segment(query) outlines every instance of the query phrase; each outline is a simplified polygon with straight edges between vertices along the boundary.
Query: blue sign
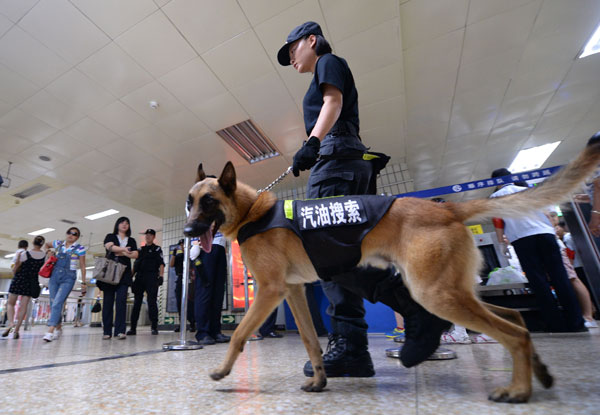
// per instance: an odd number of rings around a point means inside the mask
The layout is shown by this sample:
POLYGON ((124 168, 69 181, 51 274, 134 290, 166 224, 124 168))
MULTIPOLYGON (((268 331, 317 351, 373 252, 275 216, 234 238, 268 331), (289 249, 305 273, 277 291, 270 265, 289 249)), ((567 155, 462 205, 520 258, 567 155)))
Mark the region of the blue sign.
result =
POLYGON ((515 182, 531 180, 545 178, 549 177, 564 166, 555 166, 552 167, 517 173, 505 176, 474 181, 424 190, 395 195, 399 198, 408 197, 429 198, 437 196, 463 192, 497 186, 515 182))

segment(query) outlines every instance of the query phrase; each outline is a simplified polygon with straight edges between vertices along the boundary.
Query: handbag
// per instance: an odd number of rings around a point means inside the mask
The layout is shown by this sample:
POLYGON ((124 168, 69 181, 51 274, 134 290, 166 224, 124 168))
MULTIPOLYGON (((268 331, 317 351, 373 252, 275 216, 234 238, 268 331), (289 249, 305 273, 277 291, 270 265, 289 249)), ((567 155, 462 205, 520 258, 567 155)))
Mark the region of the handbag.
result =
POLYGON ((108 254, 104 257, 96 258, 95 261, 93 273, 93 277, 96 281, 100 281, 112 285, 117 285, 119 284, 127 266, 110 258, 108 258, 108 254))
POLYGON ((91 310, 92 313, 99 313, 102 309, 102 307, 99 299, 97 299, 91 310))
POLYGON ((47 259, 41 268, 40 267, 39 276, 40 276, 44 278, 50 278, 51 275, 54 267, 58 260, 58 259, 53 253, 51 256, 47 258, 47 259))
POLYGON ((36 277, 36 279, 32 279, 30 283, 31 283, 31 297, 35 299, 37 299, 39 296, 41 292, 41 288, 40 285, 36 277))

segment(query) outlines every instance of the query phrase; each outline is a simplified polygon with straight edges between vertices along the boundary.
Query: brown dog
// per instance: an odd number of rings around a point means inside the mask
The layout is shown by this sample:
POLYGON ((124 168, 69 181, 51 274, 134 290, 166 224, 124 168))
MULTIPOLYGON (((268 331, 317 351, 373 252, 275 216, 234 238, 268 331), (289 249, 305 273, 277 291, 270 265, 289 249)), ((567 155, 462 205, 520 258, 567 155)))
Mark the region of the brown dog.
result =
MULTIPOLYGON (((496 389, 490 396, 493 401, 526 402, 532 393, 532 371, 545 388, 549 388, 554 380, 536 354, 528 332, 520 315, 517 311, 481 303, 475 295, 473 278, 480 266, 481 258, 470 231, 462 224, 468 219, 502 216, 518 217, 560 202, 594 171, 600 159, 600 144, 594 143, 586 147, 579 157, 538 187, 500 198, 441 204, 414 198, 397 199, 378 223, 362 240, 360 266, 369 263, 381 266, 382 261, 403 270, 403 278, 413 298, 429 311, 442 318, 493 337, 509 350, 513 359, 513 377, 510 385, 496 389)), ((321 391, 326 385, 320 346, 311 319, 302 284, 317 280, 317 274, 300 240, 294 232, 283 228, 275 228, 251 237, 240 246, 244 262, 260 285, 254 302, 234 333, 224 363, 209 376, 218 381, 229 374, 247 339, 285 298, 292 311, 315 373, 301 388, 306 391, 321 391)), ((276 197, 268 191, 258 195, 255 189, 237 181, 233 165, 229 161, 218 179, 206 178, 200 163, 196 184, 189 191, 188 204, 189 215, 185 230, 186 236, 200 236, 204 247, 209 250, 213 234, 218 228, 231 240, 237 239, 239 229, 245 224, 259 220, 276 203, 276 197)))

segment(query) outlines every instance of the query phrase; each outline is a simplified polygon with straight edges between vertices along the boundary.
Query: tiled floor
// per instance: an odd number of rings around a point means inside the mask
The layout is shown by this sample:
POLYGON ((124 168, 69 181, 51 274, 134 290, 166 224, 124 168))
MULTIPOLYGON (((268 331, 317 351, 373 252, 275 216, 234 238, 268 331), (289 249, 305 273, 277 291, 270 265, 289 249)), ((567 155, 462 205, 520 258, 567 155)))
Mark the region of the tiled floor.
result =
MULTIPOLYGON (((36 327, 31 331, 22 332, 19 340, 0 338, 0 414, 155 414, 345 414, 600 414, 600 329, 587 334, 567 335, 534 335, 534 342, 541 357, 548 365, 557 382, 551 390, 544 390, 536 381, 531 402, 524 405, 497 404, 487 401, 487 394, 495 387, 509 383, 511 362, 506 351, 497 344, 459 345, 450 347, 459 354, 456 360, 427 362, 413 369, 402 368, 398 360, 385 357, 384 349, 396 345, 381 335, 370 335, 370 347, 377 373, 375 377, 364 379, 329 379, 326 392, 306 393, 299 389, 303 381, 302 368, 307 356, 298 335, 289 333, 282 339, 268 339, 248 344, 229 377, 219 382, 209 380, 208 371, 218 365, 224 356, 227 345, 208 346, 201 350, 161 352, 162 343, 177 339, 177 334, 168 332, 153 337, 147 328, 138 329, 138 335, 124 340, 102 341, 100 329, 66 327, 60 340, 47 344, 42 341, 44 327, 36 327)), ((327 339, 321 339, 324 349, 327 339)))

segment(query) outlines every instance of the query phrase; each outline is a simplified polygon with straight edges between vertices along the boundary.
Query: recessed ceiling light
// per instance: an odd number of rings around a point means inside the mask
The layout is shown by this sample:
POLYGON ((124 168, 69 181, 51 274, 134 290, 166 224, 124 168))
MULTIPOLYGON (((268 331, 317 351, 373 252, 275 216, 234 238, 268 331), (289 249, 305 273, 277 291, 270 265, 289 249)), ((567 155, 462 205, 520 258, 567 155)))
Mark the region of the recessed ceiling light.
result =
POLYGON ((551 143, 526 149, 519 152, 508 169, 512 173, 516 173, 536 169, 543 165, 553 151, 557 148, 561 141, 551 143))
POLYGON ((49 156, 41 155, 40 154, 39 159, 46 162, 51 161, 51 158, 49 156))
POLYGON ((594 33, 588 41, 585 46, 582 52, 579 56, 580 59, 600 52, 600 26, 599 24, 594 33))
POLYGON ((3 257, 7 258, 11 258, 15 256, 17 254, 13 253, 12 254, 8 254, 3 257))
POLYGON ((119 211, 114 209, 111 209, 93 214, 84 217, 89 220, 94 220, 108 216, 118 213, 119 213, 119 211))
POLYGON ((55 230, 54 228, 44 228, 33 232, 27 233, 30 235, 34 236, 41 235, 46 233, 51 232, 55 230))

